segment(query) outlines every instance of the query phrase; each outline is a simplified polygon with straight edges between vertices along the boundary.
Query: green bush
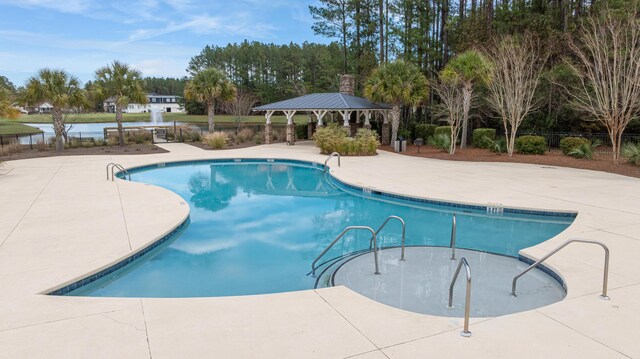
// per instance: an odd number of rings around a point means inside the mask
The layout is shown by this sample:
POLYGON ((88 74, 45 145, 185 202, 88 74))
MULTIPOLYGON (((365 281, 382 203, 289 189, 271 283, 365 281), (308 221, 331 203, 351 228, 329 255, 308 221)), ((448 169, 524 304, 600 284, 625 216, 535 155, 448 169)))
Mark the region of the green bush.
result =
POLYGON ((518 153, 523 154, 531 154, 542 155, 546 152, 547 146, 545 138, 541 136, 527 135, 516 138, 515 144, 515 148, 518 153))
POLYGON ((589 144, 591 143, 588 139, 577 137, 565 137, 560 140, 560 147, 562 150, 563 154, 567 155, 574 150, 582 145, 589 144))
POLYGON ((621 149, 621 153, 622 157, 626 158, 628 163, 636 165, 640 164, 640 143, 636 144, 632 143, 625 143, 621 149))
POLYGON ((490 149, 496 139, 496 129, 488 128, 478 128, 473 130, 472 137, 472 145, 477 148, 481 148, 490 149))
POLYGON ((398 132, 398 137, 403 137, 405 141, 406 140, 410 142, 412 139, 411 133, 409 129, 400 129, 398 132))
POLYGON ((506 138, 502 137, 495 140, 491 141, 491 144, 489 148, 490 151, 496 153, 501 154, 505 152, 507 152, 507 145, 506 138))
POLYGON ((296 138, 301 140, 306 139, 308 139, 308 130, 307 126, 309 126, 305 123, 306 124, 296 124, 295 127, 295 134, 296 138))
POLYGON ((450 138, 451 134, 451 127, 449 126, 437 126, 434 131, 434 135, 445 134, 449 136, 450 138))
POLYGON ((147 142, 151 142, 151 134, 149 131, 143 130, 131 130, 133 131, 129 131, 126 133, 126 137, 125 139, 127 143, 143 144, 147 142))
POLYGON ((342 155, 373 155, 377 154, 377 149, 380 145, 377 134, 375 131, 362 128, 358 130, 354 138, 349 137, 347 130, 335 123, 331 123, 323 128, 318 128, 314 136, 314 140, 316 144, 320 149, 322 154, 329 154, 336 151, 342 155))
POLYGON ((253 140, 256 145, 258 145, 263 144, 264 140, 264 132, 259 132, 255 134, 253 140))
POLYGON ((589 141, 581 143, 579 146, 573 149, 567 154, 575 158, 584 159, 593 159, 593 153, 594 149, 602 143, 598 140, 594 141, 589 141))
POLYGON ((205 134, 202 141, 206 144, 210 146, 215 149, 220 149, 224 148, 229 140, 228 136, 225 132, 221 131, 216 131, 216 132, 205 134))
POLYGON ((451 143, 451 139, 450 134, 444 133, 439 133, 429 138, 427 142, 429 145, 441 150, 442 151, 448 152, 450 149, 451 143))
POLYGON ((426 142, 435 134, 435 130, 438 126, 437 125, 427 124, 418 124, 415 128, 415 138, 421 138, 426 142))

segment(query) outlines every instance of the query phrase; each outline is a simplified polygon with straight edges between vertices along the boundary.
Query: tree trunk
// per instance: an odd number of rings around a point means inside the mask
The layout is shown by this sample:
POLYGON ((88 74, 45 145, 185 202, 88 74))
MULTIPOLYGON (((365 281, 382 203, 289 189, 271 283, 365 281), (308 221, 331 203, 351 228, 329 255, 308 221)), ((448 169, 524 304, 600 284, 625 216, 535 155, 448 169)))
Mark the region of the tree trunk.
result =
POLYGON ((54 107, 52 110, 52 118, 56 141, 56 151, 61 153, 64 149, 64 141, 63 137, 64 133, 64 126, 65 126, 63 118, 62 109, 58 107, 54 107))
POLYGON ((391 141, 392 146, 394 142, 396 139, 397 141, 398 130, 400 121, 401 113, 401 109, 399 104, 394 104, 391 111, 391 124, 392 128, 391 141))
POLYGON ((385 63, 384 46, 384 4, 383 0, 379 0, 379 41, 380 45, 379 54, 379 64, 385 63))
POLYGON ((516 130, 514 129, 513 128, 511 132, 508 131, 506 125, 505 128, 505 135, 507 143, 507 150, 508 156, 512 156, 514 152, 515 139, 516 135, 516 130))
POLYGON ((210 101, 207 105, 208 123, 208 129, 210 133, 214 132, 214 128, 215 122, 214 124, 215 107, 215 103, 210 101))
POLYGON ((115 109, 116 113, 116 119, 118 131, 119 146, 125 146, 125 141, 123 129, 122 124, 122 110, 121 105, 118 104, 116 99, 116 105, 115 109))
POLYGON ((462 131, 462 135, 460 148, 467 148, 468 128, 468 121, 471 104, 473 89, 473 87, 471 83, 468 82, 464 84, 463 91, 463 114, 462 131))

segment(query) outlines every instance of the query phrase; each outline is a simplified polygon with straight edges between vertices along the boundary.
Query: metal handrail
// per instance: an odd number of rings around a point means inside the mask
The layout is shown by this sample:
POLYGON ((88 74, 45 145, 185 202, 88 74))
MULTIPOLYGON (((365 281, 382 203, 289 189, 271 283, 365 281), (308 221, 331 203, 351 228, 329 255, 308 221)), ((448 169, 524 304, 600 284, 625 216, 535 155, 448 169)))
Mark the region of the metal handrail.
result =
POLYGON ((109 163, 106 167, 107 176, 107 180, 111 179, 111 182, 115 180, 114 172, 115 168, 119 169, 119 171, 124 173, 124 177, 126 181, 128 175, 128 177, 129 182, 131 180, 131 176, 130 174, 122 165, 118 164, 111 162, 113 163, 109 163), (111 169, 111 177, 109 177, 109 169, 111 169))
POLYGON ((469 330, 470 303, 471 289, 471 272, 470 267, 465 257, 460 259, 460 260, 454 275, 451 282, 449 289, 448 308, 453 310, 453 290, 457 279, 461 269, 464 264, 466 274, 466 278, 467 282, 466 289, 465 310, 464 325, 463 331, 460 333, 464 337, 470 337, 472 333, 469 330))
MULTIPOLYGON (((377 237, 379 233, 386 225, 391 219, 396 219, 401 222, 402 228, 401 252, 401 256, 400 260, 403 261, 405 260, 405 235, 406 231, 405 229, 406 227, 405 222, 401 217, 394 215, 392 215, 388 217, 378 229, 375 233, 377 237)), ((371 250, 373 243, 373 238, 374 240, 373 236, 370 241, 370 245, 369 247, 371 250)))
POLYGON ((333 247, 337 241, 341 239, 346 233, 352 230, 367 230, 371 232, 373 237, 374 247, 374 254, 375 270, 374 274, 380 274, 379 270, 377 248, 377 243, 376 234, 372 228, 367 226, 349 226, 344 229, 325 249, 322 253, 320 253, 312 263, 311 267, 312 271, 311 272, 313 277, 315 277, 315 272, 316 268, 315 265, 322 256, 327 253, 329 249, 333 247))
POLYGON ((451 253, 451 260, 455 260, 456 238, 456 230, 457 226, 456 215, 454 212, 452 220, 452 226, 450 243, 451 253))
POLYGON ((603 286, 602 293, 600 299, 607 300, 611 299, 607 295, 608 280, 609 262, 609 250, 607 246, 601 242, 589 240, 579 239, 571 239, 566 242, 553 250, 527 268, 522 272, 514 277, 512 283, 512 291, 511 295, 516 297, 516 290, 517 280, 525 274, 531 270, 538 266, 547 259, 558 252, 565 247, 570 244, 576 242, 580 243, 593 244, 601 246, 604 250, 605 254, 604 273, 603 278, 603 286))
POLYGON ((326 172, 327 168, 327 164, 332 158, 337 156, 338 158, 338 166, 341 167, 341 157, 339 153, 337 152, 332 152, 327 158, 324 163, 324 168, 323 172, 326 172))

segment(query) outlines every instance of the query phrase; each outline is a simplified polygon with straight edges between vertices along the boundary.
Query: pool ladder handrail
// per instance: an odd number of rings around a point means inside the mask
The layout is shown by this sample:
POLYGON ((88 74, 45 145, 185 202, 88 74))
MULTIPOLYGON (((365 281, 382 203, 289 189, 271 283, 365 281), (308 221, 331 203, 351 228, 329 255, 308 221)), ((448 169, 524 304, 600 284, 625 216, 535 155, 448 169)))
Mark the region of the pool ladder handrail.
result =
POLYGON ((332 158, 337 156, 338 160, 338 166, 341 167, 341 155, 337 152, 333 152, 327 157, 324 163, 324 167, 323 172, 326 172, 327 170, 327 164, 332 158))
POLYGON ((128 180, 131 181, 131 176, 129 172, 121 165, 116 163, 110 162, 106 167, 107 180, 111 179, 111 181, 115 181, 114 171, 116 167, 120 172, 124 173, 124 179, 127 180, 127 176, 128 176, 128 180), (109 175, 109 169, 111 169, 111 178, 109 175))
MULTIPOLYGON (((392 215, 388 217, 387 218, 379 228, 375 231, 376 237, 380 232, 386 225, 391 219, 395 219, 401 222, 402 228, 401 252, 401 256, 400 260, 405 262, 405 241, 406 225, 404 220, 400 217, 395 215, 392 215)), ((373 245, 373 241, 375 239, 372 237, 370 241, 370 244, 369 248, 371 249, 373 245)))
POLYGON ((470 305, 471 287, 472 280, 470 267, 465 257, 460 259, 460 260, 454 275, 451 281, 450 288, 449 286, 448 307, 449 309, 453 309, 453 293, 454 287, 462 267, 464 265, 465 269, 466 279, 466 292, 465 307, 464 326, 463 330, 460 334, 464 337, 469 337, 473 334, 469 330, 470 305))
POLYGON ((451 236, 450 242, 451 254, 451 260, 455 260, 456 259, 455 255, 456 243, 456 232, 457 226, 456 213, 453 213, 452 223, 451 236))
POLYGON ((575 238, 567 241, 563 244, 557 247, 531 265, 519 274, 514 277, 512 283, 512 290, 511 295, 516 298, 516 290, 517 280, 525 274, 538 266, 546 260, 567 246, 572 243, 582 243, 598 245, 604 249, 605 256, 604 269, 602 294, 600 295, 600 299, 607 300, 611 299, 607 295, 609 265, 609 250, 607 246, 601 242, 575 238))
POLYGON ((312 263, 311 268, 312 277, 316 278, 315 277, 315 273, 316 269, 315 264, 319 261, 321 257, 325 254, 348 232, 352 230, 367 230, 371 232, 373 237, 374 249, 374 254, 375 270, 374 274, 380 274, 379 270, 377 248, 377 241, 376 234, 372 228, 367 226, 349 226, 344 229, 316 258, 312 263))

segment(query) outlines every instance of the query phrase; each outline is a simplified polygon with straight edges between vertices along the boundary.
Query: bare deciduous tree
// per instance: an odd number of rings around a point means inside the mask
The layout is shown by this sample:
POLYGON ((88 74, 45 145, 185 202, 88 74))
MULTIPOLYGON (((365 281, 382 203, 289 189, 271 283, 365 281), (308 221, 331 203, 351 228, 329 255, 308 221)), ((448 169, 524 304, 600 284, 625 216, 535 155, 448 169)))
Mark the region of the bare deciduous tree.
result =
POLYGON ((486 50, 487 55, 492 63, 491 80, 488 85, 489 93, 487 100, 492 109, 499 114, 502 120, 506 138, 508 155, 512 157, 517 130, 526 116, 537 108, 539 104, 535 99, 535 92, 540 80, 543 68, 549 54, 539 41, 528 33, 520 37, 505 36, 494 46, 486 50))
MULTIPOLYGON (((434 108, 434 116, 445 119, 451 128, 451 138, 449 152, 452 156, 455 153, 457 140, 459 136, 465 115, 465 103, 464 99, 466 94, 462 87, 457 82, 447 81, 439 81, 432 86, 435 93, 440 99, 441 101, 440 105, 434 108)), ((469 99, 471 102, 472 98, 469 99)))
POLYGON ((237 118, 250 115, 252 109, 258 101, 257 98, 248 92, 242 90, 238 90, 236 96, 232 100, 224 102, 222 105, 222 110, 226 113, 232 116, 237 118))
POLYGON ((579 80, 575 86, 568 87, 567 91, 577 109, 587 113, 606 126, 613 148, 613 162, 618 163, 623 132, 631 120, 640 117, 640 25, 634 11, 621 16, 608 10, 603 14, 587 18, 581 23, 577 42, 570 42, 570 47, 578 59, 577 64, 567 61, 568 66, 577 74, 579 80))

